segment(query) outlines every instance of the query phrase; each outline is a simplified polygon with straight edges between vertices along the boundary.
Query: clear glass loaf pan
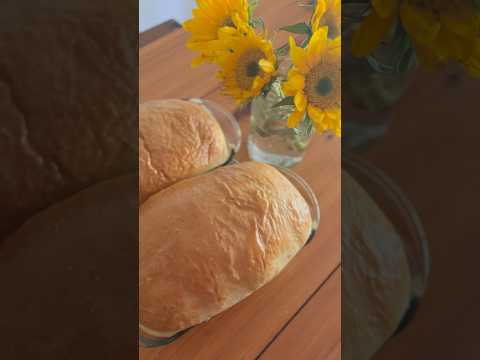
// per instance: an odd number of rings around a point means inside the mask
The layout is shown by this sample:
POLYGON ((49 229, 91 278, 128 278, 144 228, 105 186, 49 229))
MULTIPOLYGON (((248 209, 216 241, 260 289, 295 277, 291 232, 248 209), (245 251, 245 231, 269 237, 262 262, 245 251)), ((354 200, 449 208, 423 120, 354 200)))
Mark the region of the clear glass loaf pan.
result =
POLYGON ((397 184, 378 168, 358 156, 344 153, 342 157, 342 168, 358 182, 383 211, 401 237, 409 265, 412 284, 410 299, 410 305, 398 326, 395 335, 404 329, 412 320, 423 297, 427 287, 431 264, 427 238, 421 221, 417 212, 412 204, 397 184))
MULTIPOLYGON (((294 185, 308 204, 312 218, 312 231, 305 245, 308 245, 314 238, 320 222, 320 207, 316 195, 306 181, 300 176, 293 171, 285 168, 276 167, 276 169, 294 185)), ((139 332, 139 341, 141 346, 146 347, 156 347, 168 345, 176 340, 190 330, 188 329, 184 330, 168 338, 160 338, 147 333, 140 323, 139 332)), ((238 164, 238 161, 232 160, 231 164, 238 164)), ((260 289, 256 291, 262 291, 260 289)))

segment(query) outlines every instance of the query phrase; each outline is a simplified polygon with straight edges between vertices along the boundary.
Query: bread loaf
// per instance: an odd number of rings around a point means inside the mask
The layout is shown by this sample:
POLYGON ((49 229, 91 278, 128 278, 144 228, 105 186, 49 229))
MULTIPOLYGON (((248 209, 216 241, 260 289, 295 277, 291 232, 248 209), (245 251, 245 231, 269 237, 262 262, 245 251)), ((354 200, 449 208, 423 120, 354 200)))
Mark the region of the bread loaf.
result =
POLYGON ((82 0, 64 1, 55 0, 31 3, 3 2, 0 14, 0 52, 2 56, 0 63, 0 112, 2 117, 0 127, 0 198, 3 204, 0 219, 0 241, 35 213, 98 182, 138 170, 138 101, 137 86, 138 82, 137 23, 137 3, 130 1, 103 1, 87 2, 82 0))
POLYGON ((407 309, 411 298, 411 280, 408 262, 401 238, 385 215, 372 199, 347 173, 343 171, 342 176, 342 360, 369 360, 394 333, 407 309))
POLYGON ((140 147, 139 160, 139 195, 141 203, 151 195, 182 179, 206 172, 223 164, 228 160, 230 153, 221 127, 212 115, 203 105, 183 100, 159 100, 141 104, 139 108, 139 143, 140 147))
POLYGON ((114 179, 89 188, 35 215, 0 245, 0 282, 4 290, 0 298, 0 335, 2 339, 2 358, 7 359, 121 359, 136 354, 138 348, 137 337, 137 299, 136 295, 138 260, 136 253, 138 241, 138 177, 134 175, 114 179))
POLYGON ((179 182, 149 198, 140 208, 139 221, 139 291, 140 301, 139 318, 141 330, 150 336, 167 337, 191 326, 205 321, 242 300, 277 275, 304 245, 308 239, 312 229, 312 220, 308 205, 295 187, 276 169, 266 164, 249 162, 217 169, 213 172, 179 182))

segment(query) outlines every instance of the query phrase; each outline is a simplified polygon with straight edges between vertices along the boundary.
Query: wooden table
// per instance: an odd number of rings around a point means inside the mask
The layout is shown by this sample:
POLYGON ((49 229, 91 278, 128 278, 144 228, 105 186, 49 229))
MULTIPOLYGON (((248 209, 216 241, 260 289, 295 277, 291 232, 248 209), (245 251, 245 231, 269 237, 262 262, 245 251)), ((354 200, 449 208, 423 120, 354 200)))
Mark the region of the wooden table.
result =
MULTIPOLYGON (((304 161, 294 169, 312 186, 318 198, 321 209, 321 222, 316 236, 312 242, 297 255, 278 277, 245 300, 206 323, 196 327, 174 343, 164 347, 152 349, 140 348, 140 359, 149 360, 184 360, 287 359, 340 359, 341 349, 341 280, 340 264, 341 256, 340 231, 340 173, 341 145, 338 139, 328 139, 318 136, 312 142, 304 161)), ((242 149, 238 157, 239 161, 249 160, 244 146, 249 124, 249 110, 239 110, 232 100, 220 94, 219 82, 215 77, 215 68, 207 65, 193 70, 189 65, 194 55, 184 47, 188 36, 182 29, 177 29, 142 47, 139 54, 139 82, 140 102, 162 98, 201 97, 218 102, 237 116, 243 131, 242 149)), ((257 13, 263 16, 268 29, 277 29, 281 26, 307 20, 310 15, 308 10, 297 5, 297 0, 262 0, 257 13)), ((285 34, 279 34, 276 39, 277 45, 287 40, 285 34)))

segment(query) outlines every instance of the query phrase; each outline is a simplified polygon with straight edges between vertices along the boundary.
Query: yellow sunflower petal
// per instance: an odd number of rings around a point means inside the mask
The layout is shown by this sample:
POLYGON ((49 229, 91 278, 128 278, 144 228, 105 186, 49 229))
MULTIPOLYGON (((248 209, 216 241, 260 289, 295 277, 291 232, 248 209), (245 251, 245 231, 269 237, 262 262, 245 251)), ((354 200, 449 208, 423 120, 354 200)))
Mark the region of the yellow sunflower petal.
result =
POLYGON ((297 92, 298 91, 294 89, 289 82, 284 82, 282 85, 282 89, 283 93, 287 96, 295 96, 297 92))
POLYGON ((217 35, 219 39, 238 34, 238 30, 236 28, 228 26, 224 26, 224 27, 219 28, 218 33, 218 35, 217 35))
POLYGON ((325 13, 327 9, 327 5, 325 1, 326 0, 317 0, 317 2, 313 16, 311 21, 311 25, 312 29, 318 29, 320 25, 320 22, 325 13))
POLYGON ((298 91, 302 91, 304 89, 305 85, 305 78, 303 75, 299 74, 294 74, 288 81, 289 83, 292 88, 298 91))
POLYGON ((310 118, 314 123, 317 126, 324 126, 325 113, 316 107, 312 105, 309 105, 308 108, 308 114, 310 118))
POLYGON ((308 69, 306 65, 306 54, 305 50, 297 46, 293 37, 291 35, 289 39, 290 51, 290 55, 292 62, 302 73, 307 73, 308 69))
POLYGON ((303 119, 305 112, 297 111, 295 111, 289 116, 288 121, 288 126, 289 128, 293 128, 297 127, 301 120, 303 119))
POLYGON ((326 121, 326 125, 330 131, 331 130, 336 136, 341 136, 341 110, 339 109, 333 109, 325 112, 326 121))
POLYGON ((251 29, 248 25, 248 19, 242 18, 241 14, 237 13, 234 13, 232 17, 232 20, 237 29, 243 33, 248 33, 251 29))
POLYGON ((328 27, 324 26, 315 31, 308 45, 307 50, 308 64, 310 68, 314 67, 317 62, 319 58, 322 54, 328 43, 328 27))
POLYGON ((336 51, 338 51, 340 55, 341 47, 341 36, 339 36, 332 39, 329 39, 328 44, 327 46, 330 52, 333 50, 336 51))
POLYGON ((182 24, 183 29, 188 32, 190 32, 192 28, 192 25, 193 21, 194 20, 190 19, 186 21, 182 24))
POLYGON ((431 69, 440 63, 444 61, 438 54, 435 50, 430 47, 426 46, 413 41, 416 56, 421 64, 427 68, 431 69))
POLYGON ((468 62, 470 63, 465 64, 465 69, 468 74, 473 77, 480 78, 480 62, 468 62))
POLYGON ((341 45, 341 35, 332 41, 330 41, 328 46, 327 55, 326 55, 330 61, 334 61, 338 63, 339 64, 341 64, 341 52, 342 54, 341 45), (337 60, 332 60, 332 59, 336 59, 337 60), (334 40, 339 40, 337 41, 334 40))
POLYGON ((262 88, 265 83, 263 79, 259 76, 257 76, 254 80, 251 91, 252 91, 251 97, 253 97, 257 96, 260 92, 262 88))
POLYGON ((295 106, 299 111, 304 112, 308 104, 307 99, 302 91, 298 91, 300 92, 297 92, 294 98, 294 102, 295 106))
POLYGON ((441 28, 441 24, 437 16, 431 11, 426 9, 422 9, 411 4, 407 1, 402 3, 400 14, 402 22, 406 30, 418 43, 425 44, 429 44, 435 40, 441 28))
POLYGON ((328 130, 326 126, 322 123, 318 123, 314 122, 314 125, 316 132, 320 134, 324 133, 328 130))
POLYGON ((197 0, 197 5, 201 8, 206 8, 211 5, 209 1, 207 0, 197 0))
POLYGON ((373 10, 364 20, 360 25, 353 35, 352 40, 352 54, 355 56, 365 56, 370 54, 380 43, 386 36, 388 32, 391 28, 396 18, 392 17, 384 19, 378 16, 378 14, 373 10))
POLYGON ((288 72, 288 78, 290 78, 294 76, 299 75, 304 76, 304 74, 294 67, 293 68, 292 66, 288 72))
POLYGON ((275 66, 269 61, 265 59, 261 59, 259 62, 259 65, 262 70, 266 73, 268 74, 272 74, 275 70, 275 66))
POLYGON ((380 18, 385 19, 392 17, 397 12, 400 1, 398 0, 372 0, 372 5, 376 12, 380 18))
POLYGON ((187 46, 192 50, 200 52, 206 61, 212 62, 216 62, 217 53, 212 53, 212 41, 216 42, 217 40, 240 35, 240 31, 248 27, 248 5, 246 0, 229 0, 225 1, 199 0, 196 8, 192 10, 192 19, 185 21, 183 24, 184 29, 191 34, 191 36, 187 46), (234 25, 234 18, 239 19, 234 25))
POLYGON ((317 3, 314 14, 310 23, 313 32, 324 26, 328 26, 329 37, 335 37, 339 35, 341 31, 341 0, 318 0, 317 3))
POLYGON ((472 50, 470 56, 464 62, 463 60, 463 64, 467 73, 474 77, 480 77, 480 37, 478 37, 475 41, 472 47, 472 50))
POLYGON ((282 89, 286 96, 295 96, 297 92, 303 90, 302 82, 304 86, 304 84, 304 75, 298 71, 298 70, 293 67, 289 70, 287 81, 282 84, 282 89), (298 79, 297 77, 303 78, 303 81, 298 79))
POLYGON ((193 59, 191 64, 192 68, 195 68, 199 66, 204 63, 206 59, 202 56, 200 56, 193 59))
POLYGON ((450 31, 446 27, 442 27, 433 46, 438 54, 443 57, 453 59, 460 61, 468 58, 472 51, 472 42, 469 38, 464 38, 450 31))
POLYGON ((469 37, 475 34, 478 30, 479 26, 480 18, 477 12, 459 9, 459 12, 441 12, 439 16, 442 25, 446 27, 450 31, 460 36, 465 37, 469 37))

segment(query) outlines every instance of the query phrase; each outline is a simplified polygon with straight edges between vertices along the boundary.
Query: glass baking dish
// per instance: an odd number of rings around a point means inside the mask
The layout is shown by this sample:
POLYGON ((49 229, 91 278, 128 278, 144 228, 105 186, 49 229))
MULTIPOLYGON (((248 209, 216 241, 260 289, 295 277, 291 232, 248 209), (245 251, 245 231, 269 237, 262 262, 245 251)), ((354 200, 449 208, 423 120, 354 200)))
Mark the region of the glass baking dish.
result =
MULTIPOLYGON (((307 203, 309 207, 312 219, 312 231, 305 245, 308 245, 314 238, 320 222, 320 209, 317 197, 307 182, 303 178, 293 171, 288 169, 274 166, 277 170, 295 186, 307 203)), ((139 330, 139 341, 141 346, 146 347, 156 347, 168 345, 176 340, 191 329, 187 329, 182 331, 170 337, 166 338, 157 337, 151 333, 149 334, 147 329, 145 329, 140 323, 139 330)), ((239 164, 234 158, 230 164, 239 164)))
POLYGON ((430 271, 430 258, 427 239, 424 229, 417 212, 402 190, 383 172, 365 160, 355 155, 342 154, 342 169, 351 175, 364 189, 384 212, 401 237, 408 260, 412 282, 410 306, 397 328, 396 334, 404 329, 412 319, 426 290, 430 271))
POLYGON ((220 126, 223 132, 229 149, 231 154, 228 160, 225 165, 230 164, 234 159, 236 155, 240 149, 242 138, 242 134, 241 129, 235 117, 231 113, 226 110, 220 105, 212 101, 198 98, 192 98, 188 100, 194 103, 203 105, 212 115, 216 120, 220 126))
POLYGON ((312 219, 312 233, 307 243, 307 244, 313 239, 319 225, 320 221, 320 209, 318 201, 316 196, 314 192, 308 183, 299 175, 293 171, 289 169, 275 166, 275 168, 293 184, 300 193, 307 203, 309 207, 312 219))

